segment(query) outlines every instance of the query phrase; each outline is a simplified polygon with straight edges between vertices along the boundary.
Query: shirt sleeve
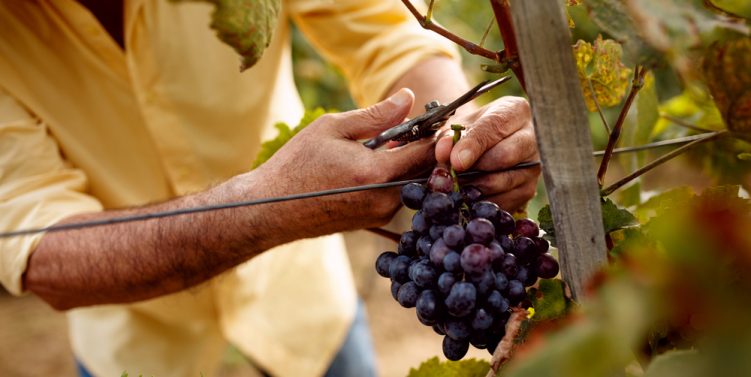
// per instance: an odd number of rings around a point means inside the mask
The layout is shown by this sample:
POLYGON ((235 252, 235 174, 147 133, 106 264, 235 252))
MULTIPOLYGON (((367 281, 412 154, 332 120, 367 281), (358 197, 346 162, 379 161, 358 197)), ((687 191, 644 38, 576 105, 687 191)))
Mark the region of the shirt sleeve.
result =
MULTIPOLYGON (((287 0, 290 16, 309 40, 323 56, 341 69, 348 80, 351 94, 358 105, 365 106, 381 100, 396 80, 422 60, 430 56, 441 55, 459 59, 459 54, 453 43, 430 31, 423 29, 400 0, 287 0)), ((424 4, 420 0, 412 1, 424 12, 424 4)))
MULTIPOLYGON (((102 207, 97 200, 86 194, 87 180, 83 172, 70 166, 63 158, 55 141, 48 133, 46 126, 27 111, 22 105, 0 87, 0 231, 7 231, 50 226, 67 217, 84 212, 100 211, 102 207)), ((28 258, 43 235, 43 233, 6 238, 0 238, 0 282, 10 293, 18 295, 23 292, 22 277, 27 265, 28 258)))

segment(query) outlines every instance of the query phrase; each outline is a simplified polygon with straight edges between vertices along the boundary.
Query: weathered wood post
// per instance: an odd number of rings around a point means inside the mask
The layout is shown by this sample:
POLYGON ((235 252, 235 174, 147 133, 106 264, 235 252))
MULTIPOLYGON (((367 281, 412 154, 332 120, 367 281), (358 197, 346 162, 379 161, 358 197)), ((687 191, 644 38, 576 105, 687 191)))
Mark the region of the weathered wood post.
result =
POLYGON ((543 163, 543 175, 552 210, 563 278, 570 286, 575 297, 581 296, 585 283, 595 270, 606 263, 606 247, 597 186, 587 114, 572 51, 570 33, 564 9, 564 2, 560 0, 512 0, 511 5, 513 24, 528 95, 532 108, 538 145, 543 163))

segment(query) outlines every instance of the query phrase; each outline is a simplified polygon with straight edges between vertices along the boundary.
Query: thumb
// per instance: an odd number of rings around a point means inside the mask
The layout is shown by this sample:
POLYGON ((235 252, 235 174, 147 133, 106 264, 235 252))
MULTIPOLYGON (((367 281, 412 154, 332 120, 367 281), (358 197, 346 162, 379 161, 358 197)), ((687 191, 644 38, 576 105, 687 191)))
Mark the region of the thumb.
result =
POLYGON ((410 89, 402 88, 390 97, 380 102, 365 108, 342 113, 343 118, 338 129, 339 134, 344 137, 350 139, 355 140, 373 137, 386 129, 402 123, 410 111, 414 102, 414 94, 410 89))

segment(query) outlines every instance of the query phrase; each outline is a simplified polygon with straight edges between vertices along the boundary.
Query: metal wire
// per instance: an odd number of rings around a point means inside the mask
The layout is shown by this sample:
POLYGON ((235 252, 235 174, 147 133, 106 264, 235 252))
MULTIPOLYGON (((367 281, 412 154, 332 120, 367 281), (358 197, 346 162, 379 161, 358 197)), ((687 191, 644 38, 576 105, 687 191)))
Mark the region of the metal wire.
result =
MULTIPOLYGON (((48 227, 25 229, 0 233, 0 239, 46 232, 56 232, 87 228, 122 223, 140 221, 221 210, 287 201, 303 199, 347 193, 400 186, 410 183, 424 183, 429 178, 417 178, 414 179, 333 189, 268 198, 226 203, 164 211, 127 216, 116 217, 87 221, 54 225, 48 227)), ((541 161, 533 161, 518 164, 509 168, 500 170, 499 172, 518 170, 540 165, 541 161)), ((469 178, 487 174, 487 172, 473 171, 459 174, 458 178, 469 178)))

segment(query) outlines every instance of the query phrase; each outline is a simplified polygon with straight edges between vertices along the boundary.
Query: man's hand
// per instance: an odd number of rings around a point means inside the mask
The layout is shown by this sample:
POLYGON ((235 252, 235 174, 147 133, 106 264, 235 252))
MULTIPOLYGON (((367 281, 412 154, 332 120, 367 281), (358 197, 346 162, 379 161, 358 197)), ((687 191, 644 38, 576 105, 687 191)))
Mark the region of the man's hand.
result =
MULTIPOLYGON (((458 171, 465 171, 471 169, 492 172, 524 162, 539 160, 529 104, 521 97, 503 97, 477 110, 457 116, 449 120, 448 124, 457 123, 464 125, 467 129, 458 143, 452 148, 451 135, 445 135, 437 143, 435 152, 437 161, 450 164, 458 171)), ((486 199, 497 203, 503 208, 510 211, 518 209, 534 196, 540 171, 539 166, 515 171, 491 173, 478 178, 469 183, 479 188, 486 199)))
MULTIPOLYGON (((337 114, 328 114, 321 117, 298 134, 256 171, 250 173, 253 180, 270 183, 265 190, 271 196, 275 196, 399 180, 413 177, 422 172, 429 171, 434 165, 433 141, 428 139, 417 141, 398 148, 372 150, 363 146, 361 140, 371 138, 383 131, 404 121, 414 102, 414 95, 410 90, 402 89, 389 98, 368 108, 337 114)), ((303 221, 307 224, 300 224, 301 237, 383 225, 389 221, 399 207, 399 189, 383 189, 305 200, 303 208, 296 209, 300 215, 292 216, 291 221, 303 221)), ((283 206, 295 206, 299 203, 288 203, 283 206)))

